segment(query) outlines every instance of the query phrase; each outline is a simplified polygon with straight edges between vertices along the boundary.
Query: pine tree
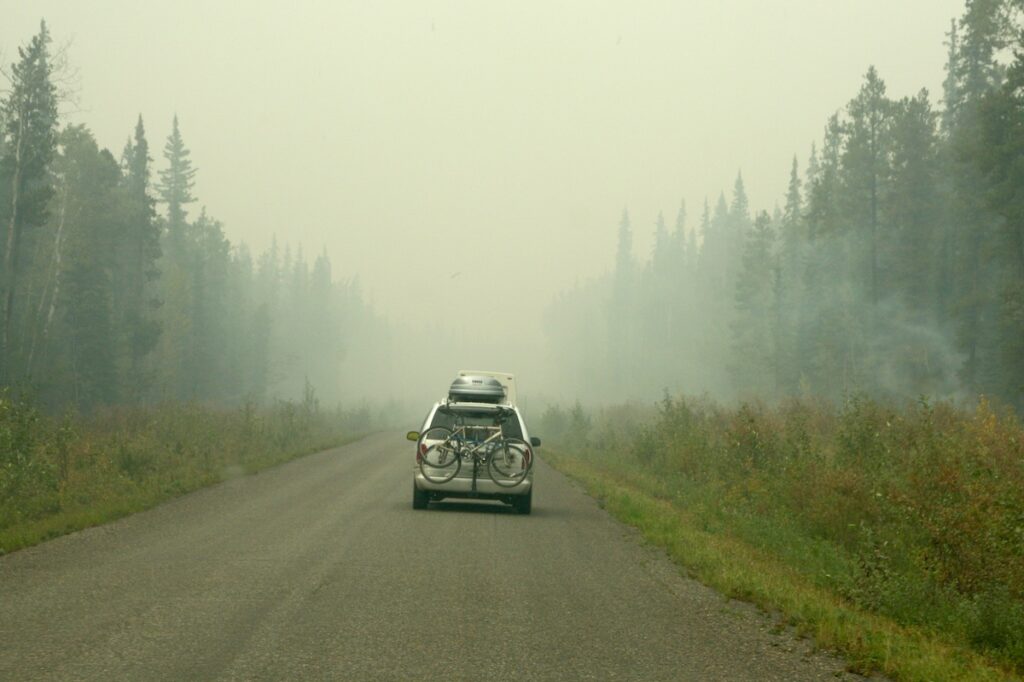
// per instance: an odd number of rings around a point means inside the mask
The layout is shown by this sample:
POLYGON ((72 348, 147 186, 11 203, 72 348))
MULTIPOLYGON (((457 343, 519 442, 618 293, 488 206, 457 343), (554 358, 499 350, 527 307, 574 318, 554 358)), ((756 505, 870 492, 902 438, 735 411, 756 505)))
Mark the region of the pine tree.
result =
POLYGON ((677 214, 672 235, 676 242, 681 253, 685 253, 686 245, 686 231, 687 211, 685 201, 681 201, 677 214))
POLYGON ((801 181, 799 175, 797 157, 793 157, 784 207, 782 213, 782 239, 784 246, 783 251, 785 255, 784 266, 787 270, 795 274, 799 265, 799 247, 804 240, 802 220, 802 210, 801 181))
POLYGON ((644 358, 638 358, 638 371, 634 373, 633 383, 645 391, 655 391, 674 381, 674 374, 671 349, 676 325, 675 311, 673 307, 673 269, 677 260, 675 250, 676 242, 668 232, 663 213, 659 211, 655 223, 652 252, 637 288, 633 313, 636 326, 635 346, 637 351, 642 351, 644 358))
POLYGON ((700 385, 719 390, 726 390, 730 384, 727 372, 729 357, 728 341, 731 321, 735 308, 735 277, 739 267, 734 255, 742 246, 736 243, 730 212, 724 194, 720 194, 712 214, 703 229, 704 237, 698 268, 699 285, 697 294, 699 298, 698 312, 701 323, 699 333, 698 352, 706 361, 701 368, 700 385))
POLYGON ((731 271, 731 254, 736 245, 730 241, 729 226, 729 212, 724 193, 720 193, 713 212, 704 227, 703 234, 702 264, 705 270, 702 278, 710 287, 707 295, 721 299, 729 299, 727 287, 731 282, 729 275, 731 271))
POLYGON ((947 37, 947 61, 945 67, 946 77, 943 84, 943 108, 940 119, 941 144, 937 149, 939 167, 937 180, 941 204, 940 224, 942 233, 938 256, 935 304, 935 315, 943 328, 950 326, 950 322, 955 316, 953 303, 956 298, 956 254, 958 221, 956 217, 956 203, 954 178, 956 170, 956 159, 949 141, 953 138, 963 103, 963 95, 959 75, 962 71, 959 34, 957 21, 953 18, 947 37))
POLYGON ((164 148, 164 156, 167 163, 167 168, 159 172, 160 180, 157 188, 161 200, 167 204, 167 223, 169 242, 173 247, 178 247, 183 239, 187 217, 186 205, 195 202, 192 192, 196 170, 192 166, 190 151, 186 148, 179 129, 178 118, 174 115, 172 129, 164 148))
MULTIPOLYGON (((727 279, 727 284, 731 289, 724 294, 730 299, 734 296, 734 287, 740 272, 744 246, 747 237, 752 227, 749 204, 741 172, 737 172, 727 216, 724 222, 726 238, 727 254, 724 266, 727 279)), ((725 309, 731 310, 731 306, 726 305, 725 309)))
POLYGON ((746 194, 745 187, 742 176, 742 172, 738 172, 734 185, 732 200, 729 209, 730 215, 736 222, 737 227, 747 227, 750 221, 749 208, 749 201, 746 194))
POLYGON ((842 200, 841 162, 844 134, 838 115, 832 115, 826 126, 824 139, 819 154, 813 155, 808 164, 808 185, 806 203, 806 232, 808 240, 808 254, 801 289, 808 293, 801 300, 798 346, 802 379, 807 389, 817 394, 837 398, 857 384, 857 344, 858 331, 854 323, 857 313, 852 308, 854 299, 850 284, 852 276, 842 200))
POLYGON ((990 190, 985 197, 990 208, 1003 218, 1003 229, 1008 253, 1018 276, 1024 277, 1024 166, 1020 163, 1024 155, 1024 45, 1020 45, 1014 64, 1008 70, 1007 82, 998 91, 988 94, 982 103, 980 113, 980 138, 969 157, 984 175, 990 190))
POLYGON ((780 250, 776 281, 777 315, 776 323, 777 381, 779 390, 788 394, 795 393, 799 380, 799 357, 797 347, 797 339, 800 332, 800 314, 803 292, 801 286, 803 279, 804 252, 806 241, 804 230, 803 204, 797 158, 793 158, 785 204, 779 222, 780 250))
POLYGON ((254 308, 254 264, 248 247, 243 243, 231 249, 225 297, 225 315, 224 326, 226 338, 223 343, 226 366, 224 371, 226 376, 223 392, 229 401, 237 404, 253 400, 252 388, 249 383, 252 373, 254 344, 250 332, 250 317, 254 308))
POLYGON ((159 172, 158 195, 167 206, 166 231, 162 234, 161 257, 157 265, 161 272, 159 297, 161 301, 159 320, 161 332, 156 350, 156 358, 162 397, 186 400, 203 397, 198 393, 204 380, 201 376, 204 359, 196 356, 198 330, 206 321, 200 318, 203 293, 196 288, 203 286, 202 256, 198 238, 202 231, 193 230, 187 221, 186 205, 195 201, 192 192, 195 172, 180 132, 176 115, 164 149, 164 155, 167 167, 159 172))
MULTIPOLYGON (((692 279, 696 275, 697 263, 700 256, 700 248, 697 242, 697 230, 689 230, 686 239, 686 270, 692 279)), ((705 202, 705 218, 707 207, 705 202)))
POLYGON ((945 375, 946 362, 936 362, 944 353, 947 344, 936 316, 941 278, 942 229, 938 189, 937 116, 932 112, 927 91, 922 91, 917 96, 894 103, 891 136, 890 176, 882 211, 887 228, 881 240, 883 280, 884 312, 873 335, 875 362, 887 384, 878 388, 889 393, 909 392, 932 395, 949 393, 950 386, 945 375))
POLYGON ((230 245, 224 236, 222 223, 208 216, 204 206, 190 229, 190 257, 189 261, 191 334, 189 355, 185 364, 186 385, 191 396, 207 400, 222 401, 228 398, 225 389, 231 384, 231 379, 227 374, 228 360, 225 354, 228 336, 225 324, 227 317, 226 302, 230 264, 230 245))
POLYGON ((892 148, 890 190, 885 205, 886 223, 891 227, 884 242, 890 292, 901 298, 917 324, 932 323, 936 320, 929 315, 935 310, 933 296, 938 284, 940 232, 935 230, 939 217, 936 211, 939 201, 936 191, 937 154, 936 117, 931 109, 927 91, 922 91, 916 97, 903 99, 894 107, 895 113, 892 128, 892 148))
MULTIPOLYGON (((90 132, 82 126, 71 126, 59 136, 63 152, 59 161, 68 196, 67 247, 58 302, 60 340, 66 357, 69 376, 50 374, 51 382, 69 387, 74 403, 84 409, 116 401, 118 397, 118 382, 113 301, 113 274, 116 268, 114 247, 120 222, 117 218, 119 199, 117 191, 121 176, 118 164, 107 150, 100 150, 90 132)), ((60 367, 51 354, 47 367, 60 367)))
POLYGON ((125 366, 126 393, 138 400, 151 380, 144 371, 144 360, 156 345, 161 330, 156 314, 160 304, 156 283, 159 276, 158 262, 161 256, 159 225, 156 220, 155 201, 150 193, 151 161, 143 120, 139 115, 133 137, 126 145, 122 159, 123 177, 122 186, 126 213, 125 228, 118 242, 118 279, 115 289, 115 307, 118 312, 123 342, 126 347, 125 366))
POLYGON ((693 294, 690 280, 692 275, 689 263, 691 257, 688 231, 686 227, 687 214, 685 202, 681 201, 677 213, 673 231, 670 237, 670 256, 666 278, 666 309, 671 317, 669 346, 677 364, 680 359, 679 349, 691 347, 691 340, 688 333, 688 327, 692 325, 693 316, 692 303, 693 294))
POLYGON ((608 361, 613 389, 620 389, 625 386, 633 366, 632 359, 634 328, 633 308, 635 280, 635 268, 633 260, 632 233, 628 210, 624 209, 619 225, 614 276, 613 291, 608 314, 608 329, 609 337, 608 346, 609 356, 608 361))
MULTIPOLYGON (((1008 70, 1006 83, 998 90, 985 96, 979 107, 979 137, 966 156, 983 177, 987 190, 984 195, 987 208, 1001 218, 998 231, 993 239, 998 256, 992 258, 993 286, 999 302, 994 333, 999 350, 996 360, 1001 370, 992 387, 1018 409, 1024 409, 1024 166, 1020 163, 1024 155, 1024 44, 1017 46, 1016 59, 1008 70)), ((1020 41, 1024 43, 1024 30, 1020 41)))
POLYGON ((995 332, 1000 314, 998 302, 998 274, 984 264, 998 257, 999 246, 992 237, 998 230, 999 217, 993 214, 984 199, 987 184, 981 170, 973 161, 973 148, 981 136, 980 107, 985 96, 1002 84, 1003 69, 997 60, 997 53, 1005 43, 1006 27, 1005 3, 1001 0, 969 0, 959 23, 959 53, 951 61, 955 67, 959 107, 948 140, 950 158, 946 171, 953 191, 948 213, 957 227, 951 237, 953 260, 952 302, 948 306, 955 316, 956 341, 965 356, 962 371, 962 382, 972 392, 993 392, 1002 379, 995 332))
POLYGON ((855 232, 854 245, 863 255, 863 274, 860 278, 872 305, 876 307, 882 293, 879 277, 880 208, 886 189, 884 185, 888 172, 888 141, 893 105, 887 97, 885 85, 873 66, 868 70, 859 94, 848 105, 849 120, 842 163, 848 214, 855 232))
POLYGON ((739 394, 770 395, 776 392, 776 312, 775 289, 776 257, 774 251, 775 236, 768 213, 760 212, 743 245, 742 264, 735 288, 735 315, 731 325, 732 337, 732 359, 730 366, 735 388, 739 394))
POLYGON ((963 93, 959 76, 963 73, 962 58, 957 21, 953 18, 947 37, 947 61, 945 67, 946 77, 943 83, 943 109, 941 117, 941 129, 944 136, 948 137, 955 127, 963 101, 963 93))
POLYGON ((19 267, 24 230, 41 226, 46 221, 48 204, 54 193, 49 167, 55 151, 57 130, 57 91, 52 81, 49 50, 50 36, 45 22, 41 22, 39 33, 33 37, 28 46, 19 48, 19 61, 12 65, 10 94, 3 104, 5 144, 4 153, 0 161, 0 181, 8 192, 7 200, 0 208, 6 234, 4 244, 3 270, 0 274, 0 302, 3 306, 0 335, 0 381, 10 381, 14 376, 13 367, 19 350, 14 334, 16 301, 19 283, 19 267))
POLYGON ((1005 0, 966 0, 964 13, 960 21, 960 54, 956 62, 958 69, 957 75, 964 102, 975 101, 984 94, 999 87, 1003 80, 1003 68, 997 59, 997 53, 1007 45, 1007 38, 1011 31, 1009 23, 1009 3, 1005 0))
POLYGON ((274 236, 270 248, 259 257, 256 271, 254 299, 255 309, 250 322, 251 336, 253 340, 253 360, 249 382, 253 397, 258 400, 264 399, 271 391, 277 378, 277 369, 274 359, 277 346, 276 337, 279 325, 274 323, 281 306, 281 288, 282 272, 278 242, 274 236))
POLYGON ((338 341, 342 332, 339 327, 335 305, 335 294, 330 260, 325 249, 315 260, 310 276, 309 289, 310 335, 309 376, 318 378, 323 389, 323 399, 329 401, 336 401, 339 397, 337 387, 341 381, 341 347, 338 341))

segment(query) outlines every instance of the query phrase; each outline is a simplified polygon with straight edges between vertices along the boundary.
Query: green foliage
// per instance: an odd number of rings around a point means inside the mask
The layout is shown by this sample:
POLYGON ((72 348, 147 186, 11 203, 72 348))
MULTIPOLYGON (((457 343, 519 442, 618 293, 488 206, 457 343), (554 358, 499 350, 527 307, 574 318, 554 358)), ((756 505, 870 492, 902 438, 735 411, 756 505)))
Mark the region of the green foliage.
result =
POLYGON ((65 354, 72 368, 68 387, 76 405, 102 404, 112 401, 117 385, 114 345, 110 342, 115 337, 114 300, 114 256, 122 215, 116 192, 120 177, 118 165, 107 151, 99 149, 91 133, 82 126, 72 126, 62 132, 60 138, 62 151, 57 163, 61 179, 62 211, 74 217, 62 225, 63 232, 59 246, 64 252, 58 270, 54 273, 53 302, 59 314, 55 327, 61 332, 59 338, 51 341, 51 350, 65 354))
POLYGON ((41 416, 33 407, 23 400, 12 397, 5 391, 0 394, 0 515, 19 520, 47 513, 52 510, 58 482, 56 462, 44 456, 45 444, 41 426, 41 416))
POLYGON ((732 323, 733 359, 730 365, 734 383, 743 394, 770 395, 778 385, 776 365, 779 326, 780 298, 779 268, 775 251, 776 237, 768 214, 763 212, 757 216, 752 232, 745 243, 741 261, 742 265, 737 278, 734 304, 737 314, 732 323))
POLYGON ((113 270, 114 288, 113 307, 118 325, 120 377, 120 393, 126 400, 139 400, 152 385, 152 373, 145 365, 145 357, 156 347, 161 331, 156 312, 161 303, 156 285, 160 274, 157 263, 162 253, 160 241, 160 226, 156 219, 155 202, 150 193, 151 161, 143 121, 140 115, 136 125, 134 136, 126 145, 122 159, 123 175, 120 188, 123 196, 124 224, 114 247, 116 251, 116 264, 113 270))
MULTIPOLYGON (((856 394, 839 407, 793 399, 774 407, 751 401, 729 410, 707 400, 667 397, 654 409, 628 405, 599 412, 583 447, 579 439, 553 431, 554 445, 627 481, 633 481, 695 515, 706 529, 740 538, 782 559, 817 584, 867 610, 950 637, 1024 673, 1024 429, 1012 414, 998 414, 984 399, 970 411, 925 400, 898 409, 856 394)), ((549 407, 551 424, 565 412, 549 407)))
POLYGON ((799 635, 813 637, 817 646, 842 653, 849 671, 867 674, 882 672, 890 678, 912 682, 956 682, 960 680, 1021 680, 998 663, 970 650, 962 639, 948 637, 945 632, 897 624, 893 619, 869 611, 837 593, 832 586, 833 576, 843 573, 845 564, 824 542, 807 539, 766 515, 723 514, 719 520, 708 515, 707 504, 722 509, 721 497, 710 491, 702 495, 679 488, 680 481, 666 480, 665 475, 633 467, 626 476, 597 457, 580 458, 549 450, 545 457, 559 469, 578 479, 609 513, 636 527, 647 541, 662 548, 692 576, 728 596, 752 602, 779 619, 778 626, 791 625, 799 635), (777 551, 782 537, 801 552, 788 554, 777 551))
POLYGON ((168 207, 168 229, 171 248, 179 247, 185 229, 187 213, 186 205, 195 201, 192 191, 196 170, 192 165, 189 151, 185 145, 179 127, 178 119, 175 114, 172 125, 172 131, 164 147, 164 155, 168 167, 160 172, 160 181, 157 188, 161 199, 168 207))
POLYGON ((39 32, 26 47, 18 48, 19 60, 11 66, 11 86, 7 97, 0 105, 0 119, 4 124, 0 131, 0 184, 7 193, 0 207, 4 235, 2 267, 0 271, 0 301, 4 309, 0 322, 0 380, 10 382, 20 377, 19 365, 23 360, 25 349, 15 329, 25 314, 19 306, 24 277, 20 265, 26 234, 46 221, 54 189, 49 167, 56 149, 57 115, 56 88, 52 80, 49 50, 50 36, 45 22, 41 22, 39 32))
POLYGON ((322 411, 311 388, 302 403, 281 401, 265 408, 249 403, 237 409, 216 409, 198 403, 168 404, 151 408, 111 408, 98 410, 88 417, 70 414, 62 420, 45 417, 25 399, 0 392, 0 554, 55 536, 143 509, 166 499, 221 480, 252 472, 339 443, 375 427, 369 412, 322 411))

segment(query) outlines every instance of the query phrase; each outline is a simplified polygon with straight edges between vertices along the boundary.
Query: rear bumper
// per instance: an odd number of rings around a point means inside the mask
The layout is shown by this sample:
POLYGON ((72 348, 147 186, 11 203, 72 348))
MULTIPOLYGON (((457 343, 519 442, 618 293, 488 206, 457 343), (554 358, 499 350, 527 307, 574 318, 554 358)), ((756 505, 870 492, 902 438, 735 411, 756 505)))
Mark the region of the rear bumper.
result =
POLYGON ((501 497, 523 495, 528 494, 532 488, 532 471, 528 473, 527 477, 514 487, 505 487, 497 485, 486 474, 476 479, 476 485, 474 490, 472 478, 457 477, 445 483, 437 484, 428 481, 417 467, 414 471, 414 483, 417 489, 456 496, 489 497, 501 497))

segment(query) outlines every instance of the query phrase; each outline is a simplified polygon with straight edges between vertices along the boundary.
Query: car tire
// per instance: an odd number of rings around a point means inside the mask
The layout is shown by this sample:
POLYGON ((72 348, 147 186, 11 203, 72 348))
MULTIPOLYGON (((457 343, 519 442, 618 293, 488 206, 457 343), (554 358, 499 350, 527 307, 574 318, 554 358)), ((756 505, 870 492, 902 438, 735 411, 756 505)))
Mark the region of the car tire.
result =
POLYGON ((413 499, 412 506, 414 510, 427 509, 429 500, 429 496, 428 492, 417 488, 414 483, 413 499))
POLYGON ((532 502, 532 489, 525 495, 516 496, 513 500, 513 507, 518 514, 525 515, 531 514, 532 502))

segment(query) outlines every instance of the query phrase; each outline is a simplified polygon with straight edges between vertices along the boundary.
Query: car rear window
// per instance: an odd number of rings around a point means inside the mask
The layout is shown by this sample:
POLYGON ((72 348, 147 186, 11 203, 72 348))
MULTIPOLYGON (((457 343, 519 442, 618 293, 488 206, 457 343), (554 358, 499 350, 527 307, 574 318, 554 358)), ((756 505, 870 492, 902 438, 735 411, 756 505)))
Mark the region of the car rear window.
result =
MULTIPOLYGON (((465 426, 493 426, 495 422, 495 412, 472 412, 460 411, 458 415, 465 426)), ((517 416, 513 413, 502 425, 502 432, 505 437, 523 438, 522 430, 517 416)), ((451 429, 456 427, 456 415, 437 410, 431 422, 430 427, 442 426, 451 429)))

